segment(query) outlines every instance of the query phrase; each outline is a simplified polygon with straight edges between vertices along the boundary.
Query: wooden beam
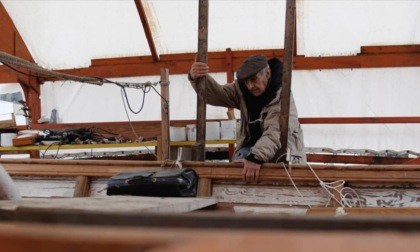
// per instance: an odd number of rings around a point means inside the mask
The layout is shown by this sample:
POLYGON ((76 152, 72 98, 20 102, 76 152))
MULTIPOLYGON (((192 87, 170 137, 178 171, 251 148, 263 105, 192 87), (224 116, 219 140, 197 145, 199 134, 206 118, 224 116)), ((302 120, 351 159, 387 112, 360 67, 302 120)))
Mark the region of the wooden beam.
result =
MULTIPOLYGON (((168 68, 171 74, 184 74, 188 72, 195 57, 195 53, 185 53, 181 54, 172 54, 160 55, 160 62, 154 62, 152 56, 125 57, 121 58, 101 59, 94 59, 91 66, 86 68, 56 70, 63 73, 80 76, 95 76, 105 78, 112 78, 138 76, 155 76, 158 71, 162 68, 168 68)), ((334 69, 359 68, 377 68, 400 67, 420 67, 420 53, 416 51, 416 45, 409 46, 395 46, 395 50, 404 52, 394 53, 373 53, 350 56, 315 57, 295 56, 293 68, 295 70, 334 69)), ((265 49, 262 50, 232 51, 232 65, 233 69, 237 69, 243 60, 247 57, 254 54, 263 54, 269 57, 283 57, 283 49, 265 49)), ((212 72, 226 72, 226 51, 221 52, 212 52, 208 53, 208 64, 212 72)), ((9 70, 0 65, 0 83, 13 83, 9 70)))
POLYGON ((161 131, 161 149, 162 153, 161 157, 163 161, 164 160, 170 159, 170 117, 169 83, 169 73, 168 69, 161 69, 160 73, 161 77, 161 84, 160 82, 161 90, 161 118, 162 122, 161 131))
MULTIPOLYGON (((197 161, 205 161, 205 147, 206 125, 206 108, 207 104, 206 89, 206 77, 202 77, 197 80, 197 118, 196 129, 197 127, 196 144, 192 148, 193 159, 197 161)), ((197 62, 208 63, 208 24, 209 2, 208 0, 200 0, 199 4, 198 37, 198 47, 197 62)))
MULTIPOLYGON (((361 208, 357 207, 355 208, 348 208, 344 209, 346 215, 357 216, 375 215, 376 216, 420 216, 420 208, 414 207, 367 207, 361 208)), ((336 216, 336 208, 313 207, 307 210, 307 215, 314 215, 321 216, 319 215, 328 216, 336 216)))
POLYGON ((361 53, 359 54, 375 54, 394 53, 420 53, 420 45, 408 45, 400 46, 392 45, 390 46, 362 46, 361 49, 361 53))
POLYGON ((296 0, 286 0, 286 18, 284 48, 285 48, 283 64, 283 68, 282 85, 280 99, 280 115, 279 119, 280 133, 280 139, 281 145, 280 150, 283 155, 280 160, 282 162, 287 162, 287 155, 289 124, 290 100, 291 89, 292 75, 293 61, 294 49, 295 25, 296 13, 296 0))
POLYGON ((420 162, 416 163, 414 161, 420 159, 406 158, 389 157, 373 156, 347 155, 327 154, 312 154, 308 153, 307 158, 308 162, 317 163, 330 163, 353 164, 366 164, 387 165, 406 164, 420 164, 420 162))
POLYGON ((377 68, 400 67, 420 67, 420 53, 402 53, 390 54, 384 53, 382 54, 368 54, 352 56, 343 56, 321 57, 309 57, 297 56, 294 63, 294 69, 310 70, 325 69, 336 69, 359 68, 377 68))
MULTIPOLYGON (((227 48, 226 51, 226 67, 227 79, 227 83, 233 83, 234 79, 234 75, 235 71, 233 68, 233 63, 232 50, 229 48, 227 48)), ((233 108, 228 108, 227 115, 229 119, 234 119, 235 117, 233 108)))
POLYGON ((17 82, 17 78, 15 72, 7 67, 3 65, 0 65, 0 84, 3 83, 15 83, 17 82))
MULTIPOLYGON (((136 6, 141 20, 142 26, 144 30, 152 56, 154 62, 158 62, 159 60, 159 55, 156 49, 155 42, 154 44, 153 36, 149 22, 150 18, 149 20, 146 13, 146 8, 144 7, 143 2, 142 0, 134 0, 136 6)), ((150 14, 150 11, 147 7, 147 10, 150 14)))
POLYGON ((356 218, 298 218, 294 217, 290 218, 274 216, 269 217, 222 215, 203 213, 199 216, 192 214, 167 216, 163 215, 145 216, 132 215, 123 217, 117 216, 118 221, 113 221, 112 216, 100 214, 101 218, 81 213, 60 217, 60 212, 54 212, 49 219, 46 212, 44 216, 50 224, 42 223, 12 222, 0 223, 0 237, 4 251, 24 252, 29 251, 35 252, 52 251, 58 252, 71 251, 85 252, 96 251, 106 252, 121 251, 181 251, 185 252, 208 251, 230 251, 234 252, 255 251, 278 251, 280 244, 281 250, 291 252, 314 251, 332 252, 339 251, 379 251, 384 252, 397 251, 402 252, 415 251, 420 239, 419 228, 419 222, 417 218, 390 219, 385 217, 369 219, 360 216, 356 218), (120 223, 128 223, 132 222, 131 227, 124 227, 120 223), (60 225, 51 224, 55 218, 60 225), (91 224, 86 226, 83 220, 91 224), (74 225, 76 222, 83 225, 74 225), (67 222, 72 224, 63 225, 67 222), (161 224, 167 222, 165 226, 161 224))
MULTIPOLYGON (((31 62, 35 62, 30 52, 7 12, 2 3, 0 1, 0 29, 2 34, 0 37, 0 51, 13 55, 31 62)), ((5 73, 4 68, 6 66, 2 66, 3 77, 0 73, 0 82, 9 82, 19 83, 23 89, 27 104, 31 111, 31 116, 33 120, 39 120, 41 111, 40 100, 40 87, 41 81, 36 78, 14 72, 14 80, 10 75, 10 71, 5 73)))
POLYGON ((76 184, 74 193, 73 197, 88 197, 90 196, 91 182, 91 177, 87 176, 77 176, 76 179, 76 184))
MULTIPOLYGON (((120 161, 98 160, 55 160, 33 159, 26 160, 16 159, 0 159, 0 163, 11 176, 21 175, 44 176, 69 176, 73 177, 77 176, 110 177, 121 171, 136 170, 140 169, 155 170, 162 169, 162 163, 158 161, 120 161)), ((399 184, 405 184, 409 186, 420 185, 420 165, 337 165, 327 164, 329 165, 313 165, 311 166, 320 178, 324 181, 334 181, 342 179, 347 182, 362 183, 399 184)), ((214 180, 241 180, 241 164, 236 163, 184 161, 182 166, 194 168, 198 174, 200 178, 208 178, 214 180)), ((290 180, 282 164, 268 164, 264 164, 260 173, 260 181, 276 181, 289 182, 290 180)), ((307 165, 293 165, 293 171, 291 175, 295 182, 317 182, 317 179, 307 165)), ((166 162, 167 167, 174 167, 174 161, 170 162, 166 162)))
POLYGON ((405 123, 420 123, 420 117, 322 117, 320 118, 299 118, 300 124, 383 124, 388 123, 386 124, 405 123))

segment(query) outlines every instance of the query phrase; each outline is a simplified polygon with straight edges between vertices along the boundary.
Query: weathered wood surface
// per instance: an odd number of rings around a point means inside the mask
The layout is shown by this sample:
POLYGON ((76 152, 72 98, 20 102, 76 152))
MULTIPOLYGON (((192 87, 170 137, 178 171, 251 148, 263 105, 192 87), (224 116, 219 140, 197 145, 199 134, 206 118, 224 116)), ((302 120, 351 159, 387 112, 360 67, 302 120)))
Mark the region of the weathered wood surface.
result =
POLYGON ((339 216, 343 215, 356 216, 367 216, 371 215, 380 216, 407 216, 420 217, 420 208, 416 207, 417 208, 409 207, 377 207, 357 208, 359 207, 353 208, 340 209, 332 208, 324 208, 317 207, 311 208, 306 210, 306 215, 314 215, 318 216, 322 215, 329 216, 339 216))
MULTIPOLYGON (((80 176, 109 177, 121 171, 127 170, 156 169, 175 167, 175 161, 164 162, 154 161, 118 161, 96 160, 38 160, 34 159, 28 160, 0 159, 0 162, 11 175, 33 175, 52 176, 56 175, 67 176, 80 176)), ((390 183, 405 183, 409 186, 412 184, 420 184, 420 165, 373 165, 369 166, 357 165, 313 165, 312 167, 320 178, 325 181, 333 181, 341 179, 346 180, 346 182, 361 182, 365 183, 369 182, 390 183)), ((241 169, 242 164, 236 163, 212 162, 205 162, 183 161, 183 167, 190 167, 195 169, 199 175, 203 178, 230 180, 241 180, 241 169)), ((260 174, 260 181, 290 181, 287 175, 282 164, 264 164, 260 174)), ((293 165, 291 176, 296 181, 317 181, 314 175, 306 165, 293 165)))
POLYGON ((302 198, 292 186, 267 186, 231 185, 229 186, 213 185, 213 196, 218 198, 219 202, 241 203, 248 204, 265 204, 291 206, 314 206, 325 206, 328 202, 328 194, 320 187, 304 187, 299 189, 304 198, 302 198))
MULTIPOLYGON (((294 188, 294 187, 287 183, 263 183, 255 185, 245 184, 238 181, 224 181, 216 180, 214 185, 205 184, 210 180, 204 179, 205 183, 200 184, 204 191, 211 190, 208 194, 199 192, 199 196, 211 195, 217 199, 219 203, 227 203, 237 206, 247 207, 254 206, 275 207, 274 212, 284 212, 279 208, 290 208, 290 206, 306 208, 310 205, 312 207, 332 207, 332 199, 329 203, 329 195, 325 190, 315 184, 296 184, 304 197, 302 198, 294 188)), ((420 207, 420 190, 415 188, 404 188, 397 185, 389 186, 376 184, 366 188, 353 187, 359 196, 363 206, 368 207, 420 207)), ((76 188, 76 182, 75 178, 69 177, 56 177, 16 176, 14 180, 18 189, 23 197, 72 197, 76 188)), ((92 178, 89 195, 91 197, 106 196, 106 188, 107 178, 92 178)), ((259 213, 259 208, 249 209, 249 211, 259 213)), ((293 214, 301 214, 299 210, 293 214)), ((262 208, 261 212, 266 211, 262 208)))
MULTIPOLYGON (((314 175, 306 166, 293 166, 291 175, 302 196, 296 191, 282 166, 278 164, 264 164, 261 174, 261 181, 256 184, 246 184, 240 179, 241 170, 240 165, 232 163, 184 162, 182 166, 194 168, 200 177, 199 188, 199 196, 215 196, 220 203, 229 204, 232 211, 259 212, 266 211, 256 207, 274 207, 273 212, 282 212, 281 208, 296 207, 300 208, 317 207, 327 207, 336 208, 339 204, 334 204, 326 190, 322 189, 314 175)), ((128 170, 153 169, 157 170, 173 166, 172 161, 165 163, 153 161, 124 161, 60 160, 0 160, 5 169, 12 175, 23 197, 71 197, 75 194, 77 176, 87 176, 91 182, 89 191, 78 196, 89 196, 94 197, 106 195, 106 182, 109 177, 120 171, 128 170)), ((368 166, 348 166, 318 165, 313 167, 318 176, 325 182, 331 182, 342 178, 359 196, 363 207, 420 207, 420 166, 416 165, 368 166)), ((300 214, 300 210, 296 210, 295 214, 300 214)), ((336 197, 340 196, 335 192, 336 197)))
POLYGON ((138 196, 109 196, 107 197, 97 197, 83 198, 79 197, 75 198, 25 199, 14 201, 0 201, 0 209, 2 210, 13 211, 21 209, 29 209, 36 212, 37 209, 60 210, 74 210, 97 213, 129 214, 138 213, 181 213, 190 212, 202 208, 216 204, 217 200, 211 197, 183 198, 140 197, 138 196))
POLYGON ((191 230, 175 228, 171 229, 161 228, 121 228, 117 229, 109 227, 55 225, 16 223, 10 224, 3 222, 0 226, 0 240, 2 240, 2 250, 18 252, 29 251, 36 252, 53 251, 57 252, 72 251, 85 252, 98 251, 105 252, 128 251, 159 251, 186 252, 237 251, 243 252, 252 251, 285 251, 292 252, 313 251, 334 252, 338 251, 347 252, 359 251, 404 252, 418 251, 418 243, 420 236, 418 232, 409 233, 382 231, 356 232, 338 232, 320 231, 314 232, 282 230, 241 230, 195 229, 191 230))

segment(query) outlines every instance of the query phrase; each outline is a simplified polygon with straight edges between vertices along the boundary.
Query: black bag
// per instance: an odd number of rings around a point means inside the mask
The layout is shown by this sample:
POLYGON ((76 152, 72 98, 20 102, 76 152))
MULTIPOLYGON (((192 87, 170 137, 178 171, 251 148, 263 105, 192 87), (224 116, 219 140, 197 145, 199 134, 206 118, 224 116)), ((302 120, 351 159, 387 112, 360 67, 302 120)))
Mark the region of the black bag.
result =
POLYGON ((181 169, 168 169, 156 171, 144 170, 120 172, 109 179, 107 183, 107 195, 127 195, 146 196, 169 197, 195 197, 197 192, 198 176, 194 170, 189 168, 185 168, 181 169))

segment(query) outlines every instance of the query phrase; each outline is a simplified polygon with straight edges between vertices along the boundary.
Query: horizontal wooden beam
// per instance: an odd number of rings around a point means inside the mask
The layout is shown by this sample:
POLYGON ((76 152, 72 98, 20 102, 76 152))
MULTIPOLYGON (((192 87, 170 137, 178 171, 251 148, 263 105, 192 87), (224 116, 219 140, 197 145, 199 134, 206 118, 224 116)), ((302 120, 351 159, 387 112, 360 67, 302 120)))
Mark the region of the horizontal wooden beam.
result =
MULTIPOLYGON (((307 57, 300 55, 294 56, 293 70, 334 69, 351 68, 417 67, 420 67, 420 54, 419 49, 420 45, 407 45, 405 46, 392 46, 362 47, 362 53, 358 55, 346 56, 316 57, 307 57)), ((184 53, 180 54, 166 54, 160 56, 160 62, 154 62, 153 56, 142 56, 92 60, 91 66, 86 68, 57 70, 63 73, 80 76, 93 76, 105 78, 112 78, 138 76, 146 76, 159 75, 161 68, 168 68, 171 74, 184 74, 188 72, 195 57, 195 53, 184 53)), ((264 54, 270 57, 278 57, 283 58, 284 49, 266 49, 260 50, 232 51, 232 65, 233 69, 237 69, 243 60, 247 57, 253 54, 264 54)), ((220 52, 208 52, 208 62, 211 72, 225 72, 227 63, 226 60, 226 51, 220 52)), ((0 83, 7 83, 11 81, 9 75, 1 70, 4 66, 0 70, 0 83)))
POLYGON ((406 123, 420 123, 420 117, 319 117, 317 118, 299 118, 300 124, 385 124, 406 123))
POLYGON ((392 45, 390 46, 362 46, 361 49, 361 53, 359 54, 363 54, 392 53, 420 53, 420 45, 406 45, 402 46, 392 45))
MULTIPOLYGON (((55 176, 70 176, 74 177, 79 176, 110 177, 121 171, 147 169, 161 169, 162 167, 174 167, 174 161, 163 163, 156 161, 119 161, 97 160, 27 160, 1 159, 0 164, 12 175, 55 176)), ((349 182, 375 183, 388 184, 420 184, 420 165, 373 165, 369 166, 361 165, 313 165, 311 167, 321 179, 327 182, 342 180, 349 182)), ((220 180, 241 180, 242 165, 238 163, 224 163, 189 161, 184 161, 182 167, 190 167, 195 169, 201 178, 206 178, 220 180)), ((291 175, 294 181, 307 182, 318 182, 309 166, 303 165, 284 166, 281 164, 264 164, 260 174, 260 181, 290 181, 285 170, 291 168, 291 175)))
POLYGON ((409 158, 386 157, 376 156, 346 155, 324 154, 307 154, 307 158, 308 162, 315 163, 329 163, 352 164, 374 164, 381 165, 410 164, 420 164, 420 163, 414 163, 414 161, 419 159, 409 158))

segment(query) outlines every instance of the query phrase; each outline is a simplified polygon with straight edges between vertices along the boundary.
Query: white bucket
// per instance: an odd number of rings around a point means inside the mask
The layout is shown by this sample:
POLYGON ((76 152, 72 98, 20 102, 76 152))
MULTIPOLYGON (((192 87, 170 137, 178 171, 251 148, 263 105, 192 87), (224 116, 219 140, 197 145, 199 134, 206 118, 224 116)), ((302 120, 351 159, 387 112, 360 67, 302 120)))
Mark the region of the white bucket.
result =
POLYGON ((170 127, 170 140, 173 141, 186 141, 186 132, 185 127, 170 127))
POLYGON ((222 121, 221 122, 221 139, 236 139, 237 125, 236 119, 232 119, 234 120, 222 121))
POLYGON ((15 133, 2 133, 0 137, 1 137, 1 143, 0 145, 6 147, 8 147, 13 146, 13 138, 17 137, 17 134, 15 133))

